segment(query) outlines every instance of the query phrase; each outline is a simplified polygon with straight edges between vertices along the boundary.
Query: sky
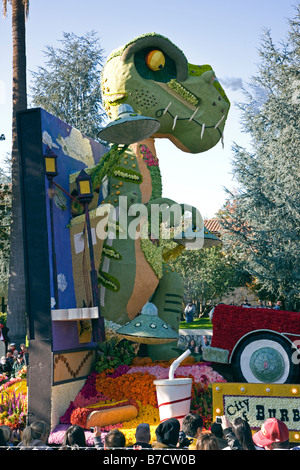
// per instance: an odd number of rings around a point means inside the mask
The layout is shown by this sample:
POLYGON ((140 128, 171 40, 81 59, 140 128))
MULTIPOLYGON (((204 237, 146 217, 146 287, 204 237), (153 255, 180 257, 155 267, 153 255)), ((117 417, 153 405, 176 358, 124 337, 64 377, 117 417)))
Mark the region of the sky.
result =
MULTIPOLYGON (((245 101, 243 90, 258 71, 261 36, 266 28, 270 29, 273 41, 278 44, 287 38, 288 20, 294 17, 296 0, 210 0, 152 0, 148 2, 139 0, 111 0, 106 2, 99 0, 30 0, 29 16, 26 25, 26 45, 28 94, 30 95, 31 72, 46 64, 44 53, 46 46, 58 47, 64 31, 81 36, 91 31, 97 32, 106 58, 113 50, 144 33, 155 32, 167 37, 183 51, 190 63, 211 65, 231 102, 231 106, 224 133, 224 149, 220 141, 213 149, 196 155, 182 152, 166 139, 156 139, 156 149, 162 175, 163 195, 178 202, 195 206, 205 218, 212 218, 226 201, 225 187, 231 190, 237 185, 232 176, 233 144, 249 148, 251 139, 242 129, 240 112, 236 104, 245 101)), ((11 6, 9 5, 6 19, 0 18, 0 135, 5 134, 5 141, 0 141, 0 167, 11 149, 12 83, 12 57, 11 6)))

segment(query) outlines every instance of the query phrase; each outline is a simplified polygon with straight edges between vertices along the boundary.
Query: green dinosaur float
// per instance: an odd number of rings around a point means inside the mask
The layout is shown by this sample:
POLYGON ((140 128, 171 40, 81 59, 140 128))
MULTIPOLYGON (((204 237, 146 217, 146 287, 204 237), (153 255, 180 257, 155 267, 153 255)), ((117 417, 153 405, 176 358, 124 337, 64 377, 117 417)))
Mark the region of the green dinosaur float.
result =
MULTIPOLYGON (((184 152, 195 153, 205 152, 217 144, 222 138, 230 103, 210 66, 189 64, 183 52, 168 39, 158 34, 150 33, 137 38, 115 51, 109 56, 102 73, 102 87, 103 103, 110 119, 117 121, 120 104, 130 105, 136 113, 159 121, 161 127, 146 140, 123 146, 113 145, 97 166, 85 170, 92 176, 94 198, 89 206, 90 218, 94 235, 94 248, 100 293, 101 315, 122 326, 135 318, 149 300, 157 306, 159 318, 178 332, 183 292, 180 276, 165 262, 160 242, 151 238, 147 215, 136 219, 135 204, 143 204, 150 211, 153 206, 164 202, 169 206, 175 202, 162 198, 162 182, 155 147, 155 138, 168 138, 173 144, 184 152), (126 237, 129 225, 144 236, 126 237), (108 214, 100 210, 108 205, 115 210, 110 215, 110 225, 107 229, 108 214), (126 204, 126 221, 120 219, 120 201, 126 204)), ((79 239, 84 229, 84 216, 75 201, 72 209, 71 234, 76 300, 78 306, 89 303, 85 274, 88 264, 84 249, 76 247, 74 240, 79 239)), ((148 346, 150 356, 155 359, 174 356, 174 342, 159 346, 148 346)), ((76 174, 70 176, 70 191, 76 192, 76 174)))

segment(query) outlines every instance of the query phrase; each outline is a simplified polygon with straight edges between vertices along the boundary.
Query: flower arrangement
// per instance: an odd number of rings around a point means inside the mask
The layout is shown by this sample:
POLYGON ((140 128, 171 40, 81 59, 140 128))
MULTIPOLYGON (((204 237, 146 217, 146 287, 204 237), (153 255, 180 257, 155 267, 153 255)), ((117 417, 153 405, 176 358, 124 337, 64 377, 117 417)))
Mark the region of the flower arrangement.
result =
POLYGON ((143 157, 144 161, 145 161, 150 172, 151 177, 152 189, 151 200, 162 196, 162 185, 161 174, 159 168, 159 162, 157 158, 146 145, 142 144, 140 147, 140 151, 143 157))
POLYGON ((7 391, 1 394, 0 409, 0 425, 8 425, 12 429, 20 429, 24 428, 26 424, 27 412, 27 393, 21 392, 17 394, 13 389, 10 393, 7 391))
POLYGON ((184 87, 175 79, 171 79, 167 84, 170 88, 180 95, 186 100, 193 105, 196 106, 199 104, 199 99, 192 93, 184 87))
POLYGON ((16 377, 10 378, 4 374, 1 374, 0 379, 0 402, 0 425, 7 425, 12 429, 22 429, 26 426, 27 408, 28 403, 27 398, 27 386, 26 382, 27 368, 28 367, 24 366, 18 373, 16 377))
MULTIPOLYGON (((50 442, 57 443, 62 436, 67 425, 73 423, 84 425, 88 414, 91 410, 108 408, 122 405, 134 401, 139 410, 138 416, 132 420, 101 427, 102 434, 118 427, 124 434, 126 438, 126 445, 132 445, 135 441, 135 432, 137 425, 141 422, 146 422, 150 425, 151 441, 155 440, 155 430, 160 422, 159 412, 157 404, 156 390, 154 380, 168 378, 170 362, 164 361, 153 361, 146 360, 144 365, 121 364, 114 368, 106 368, 99 372, 93 371, 88 378, 84 386, 70 405, 67 411, 60 419, 60 425, 51 433, 50 442)), ((185 365, 181 365, 176 369, 175 377, 191 377, 193 380, 191 406, 191 410, 200 413, 204 420, 204 424, 207 430, 212 422, 212 396, 211 383, 216 382, 225 382, 224 378, 212 369, 208 363, 193 363, 185 365)), ((93 435, 89 430, 85 430, 87 445, 93 445, 93 435)), ((135 363, 140 361, 131 361, 135 363)))
POLYGON ((113 177, 120 179, 124 181, 129 181, 137 184, 141 184, 143 178, 141 174, 133 170, 129 169, 124 170, 122 167, 118 167, 114 169, 113 173, 113 177))
POLYGON ((231 351, 241 337, 252 331, 265 329, 280 332, 293 332, 289 335, 291 340, 296 339, 300 332, 299 313, 295 312, 282 311, 278 310, 274 315, 274 310, 263 308, 248 308, 226 305, 218 305, 214 311, 212 320, 214 333, 212 337, 211 346, 226 350, 231 351))
POLYGON ((0 374, 0 382, 4 382, 0 387, 0 393, 4 390, 8 388, 17 383, 21 382, 21 385, 24 386, 26 377, 27 375, 27 367, 28 366, 24 365, 21 370, 17 373, 16 377, 14 377, 10 378, 10 377, 4 374, 0 374))
POLYGON ((3 381, 5 383, 7 380, 7 376, 4 372, 3 374, 0 374, 0 385, 3 381))
POLYGON ((110 369, 114 369, 121 365, 126 365, 130 364, 132 360, 135 355, 134 347, 131 342, 125 340, 121 340, 117 337, 112 337, 110 341, 106 341, 103 345, 100 343, 100 349, 104 353, 99 358, 95 366, 95 371, 99 373, 105 370, 110 369))
POLYGON ((158 160, 152 153, 148 147, 146 145, 142 144, 141 146, 140 144, 140 150, 147 165, 148 166, 157 166, 159 165, 158 160))
POLYGON ((25 365, 16 377, 6 381, 0 388, 0 425, 8 425, 12 429, 22 429, 26 426, 27 410, 27 389, 26 380, 24 380, 24 376, 26 376, 26 367, 25 365))
POLYGON ((199 414, 203 419, 204 428, 208 429, 211 424, 212 418, 212 391, 210 383, 196 383, 194 382, 192 386, 192 392, 191 409, 195 412, 199 414))
POLYGON ((120 289, 120 284, 118 280, 113 276, 99 270, 98 275, 98 280, 101 284, 107 288, 116 292, 120 289))

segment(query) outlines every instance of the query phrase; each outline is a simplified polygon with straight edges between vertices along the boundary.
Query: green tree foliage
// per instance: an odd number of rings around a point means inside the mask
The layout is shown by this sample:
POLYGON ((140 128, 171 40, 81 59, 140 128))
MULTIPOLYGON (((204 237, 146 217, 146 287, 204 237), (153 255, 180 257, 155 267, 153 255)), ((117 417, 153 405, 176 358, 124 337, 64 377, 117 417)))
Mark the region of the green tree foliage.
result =
POLYGON ((37 72, 32 72, 33 76, 31 91, 33 105, 44 109, 95 140, 102 125, 102 119, 104 114, 102 109, 100 76, 103 63, 103 53, 96 33, 92 31, 81 37, 71 33, 63 33, 63 39, 59 41, 62 47, 58 49, 48 45, 44 52, 46 59, 46 67, 39 67, 37 72))
POLYGON ((258 290, 274 300, 280 299, 284 301, 286 309, 300 310, 300 210, 299 187, 300 165, 299 153, 300 141, 300 63, 300 32, 299 27, 300 11, 298 5, 295 18, 289 22, 289 30, 287 41, 277 46, 273 43, 270 31, 265 31, 262 37, 259 51, 260 59, 257 75, 253 77, 248 90, 245 94, 246 102, 239 105, 242 113, 242 129, 251 136, 251 150, 247 149, 235 144, 233 148, 233 174, 239 186, 235 193, 228 192, 227 214, 222 217, 222 224, 226 232, 223 237, 223 242, 233 248, 237 257, 242 261, 245 268, 256 280, 258 290))
POLYGON ((182 277, 184 289, 184 299, 186 303, 190 299, 196 301, 200 307, 200 314, 204 314, 210 309, 214 302, 220 301, 223 296, 230 292, 243 283, 242 275, 237 264, 228 253, 224 253, 222 245, 218 245, 210 248, 204 248, 200 250, 184 250, 180 256, 173 260, 171 259, 167 261, 182 277))

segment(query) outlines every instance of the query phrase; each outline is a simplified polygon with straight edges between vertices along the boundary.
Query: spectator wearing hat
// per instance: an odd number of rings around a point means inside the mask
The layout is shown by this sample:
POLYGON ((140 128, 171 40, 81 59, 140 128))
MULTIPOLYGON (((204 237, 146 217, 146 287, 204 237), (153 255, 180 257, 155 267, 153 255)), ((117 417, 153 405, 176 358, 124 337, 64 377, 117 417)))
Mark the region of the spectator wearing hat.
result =
POLYGON ((152 443, 152 447, 155 449, 176 448, 178 444, 179 439, 180 425, 179 421, 175 418, 170 418, 165 421, 161 422, 158 426, 155 431, 157 441, 152 443))
POLYGON ((275 418, 268 418, 262 425, 260 431, 259 431, 253 435, 253 440, 256 445, 265 449, 266 450, 289 450, 289 431, 285 423, 275 418))
POLYGON ((8 350, 11 351, 11 352, 13 355, 16 350, 16 344, 14 343, 10 343, 8 346, 8 350))

